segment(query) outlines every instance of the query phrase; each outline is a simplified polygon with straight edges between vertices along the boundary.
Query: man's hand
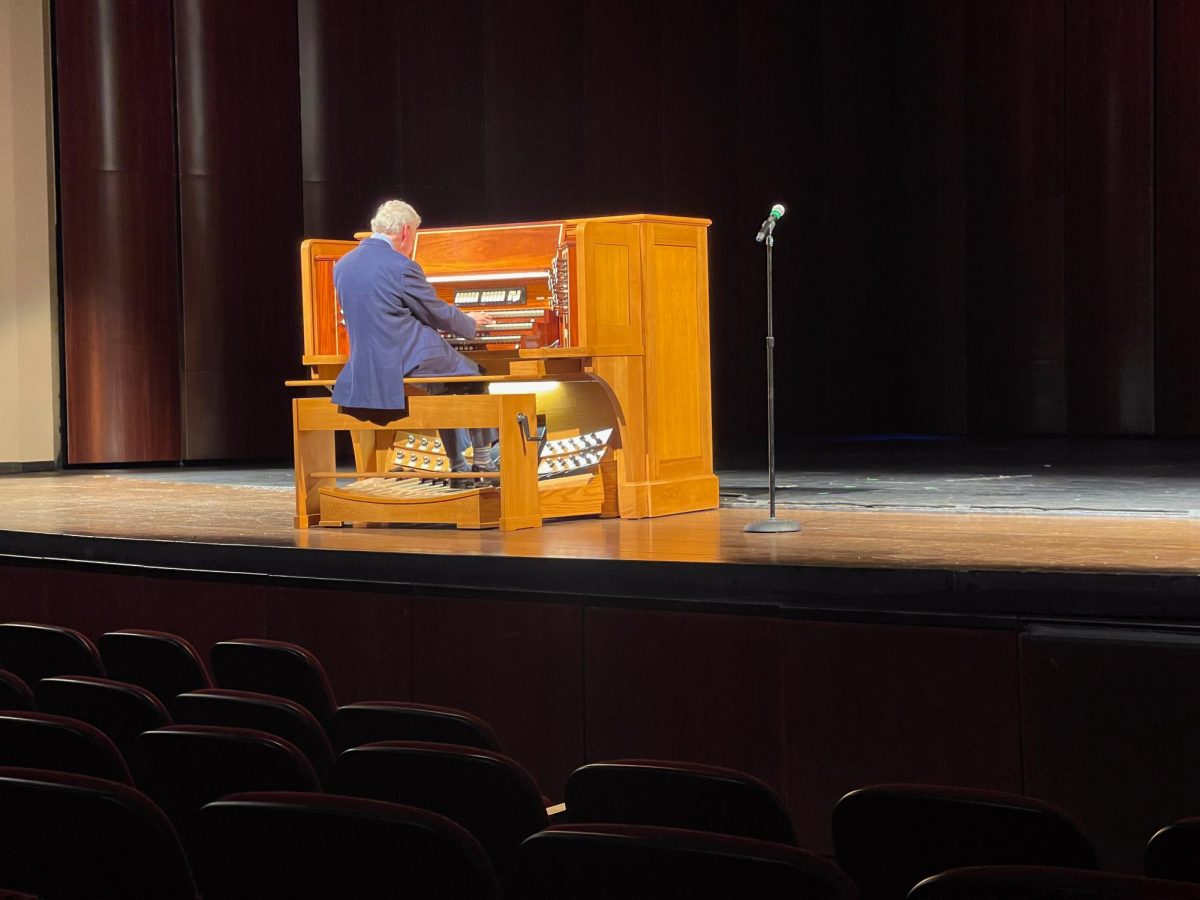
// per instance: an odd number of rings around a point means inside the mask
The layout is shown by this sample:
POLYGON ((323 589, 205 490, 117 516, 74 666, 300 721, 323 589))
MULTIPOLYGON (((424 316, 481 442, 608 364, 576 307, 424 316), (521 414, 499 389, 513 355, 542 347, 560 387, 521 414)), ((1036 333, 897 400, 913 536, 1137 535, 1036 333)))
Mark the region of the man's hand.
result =
POLYGON ((482 311, 471 311, 466 313, 470 317, 474 320, 477 326, 494 324, 496 320, 493 316, 486 312, 482 311))

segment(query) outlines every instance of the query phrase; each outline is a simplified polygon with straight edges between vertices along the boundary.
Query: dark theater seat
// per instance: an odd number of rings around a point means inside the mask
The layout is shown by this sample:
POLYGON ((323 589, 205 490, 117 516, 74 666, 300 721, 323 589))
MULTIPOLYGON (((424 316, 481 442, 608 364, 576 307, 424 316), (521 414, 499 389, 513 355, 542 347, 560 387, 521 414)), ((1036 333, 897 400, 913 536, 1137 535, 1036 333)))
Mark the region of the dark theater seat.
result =
POLYGON ((0 709, 11 710, 31 710, 35 708, 35 703, 32 691, 27 683, 16 674, 5 670, 0 670, 0 709))
POLYGON ((855 897, 854 885, 837 867, 809 852, 778 843, 687 830, 619 824, 555 825, 530 837, 520 847, 504 884, 505 896, 514 900, 655 900, 678 897, 754 898, 758 900, 834 900, 855 897))
POLYGON ((1063 811, 1039 800, 1005 793, 934 786, 894 784, 873 786, 850 792, 839 801, 832 816, 835 853, 839 866, 857 882, 863 900, 902 900, 919 881, 950 869, 972 866, 1008 864, 1096 869, 1096 854, 1076 823, 1063 811))
POLYGON ((175 832, 161 811, 140 792, 115 782, 73 774, 14 768, 0 768, 0 806, 10 818, 19 810, 19 828, 11 818, 0 843, 0 877, 6 887, 57 900, 109 897, 150 898, 157 900, 193 900, 197 897, 189 866, 175 832))
POLYGON ((177 695, 190 691, 211 687, 212 681, 202 658, 193 645, 182 637, 166 632, 137 629, 126 629, 102 634, 99 640, 99 650, 108 675, 113 679, 142 686, 148 689, 170 710, 177 695))
POLYGON ((105 672, 95 645, 82 633, 69 628, 29 623, 0 623, 0 667, 17 675, 30 685, 46 677, 61 675, 75 675, 104 676, 105 672))
POLYGON ((130 784, 132 780, 121 754, 111 740, 92 725, 72 718, 32 711, 2 711, 0 715, 0 767, 20 767, 68 772, 130 784))
POLYGON ((400 740, 462 744, 499 752, 499 744, 490 727, 480 719, 460 710, 396 701, 367 701, 338 707, 330 682, 320 662, 310 651, 296 644, 260 639, 238 639, 216 643, 211 652, 212 669, 219 687, 277 695, 293 700, 308 709, 324 727, 337 751, 375 741, 400 740))
POLYGON ((712 832, 796 845, 796 838, 790 818, 778 794, 762 781, 736 770, 690 763, 649 760, 620 760, 589 764, 575 770, 567 779, 565 790, 566 817, 569 822, 595 822, 650 825, 712 832))
POLYGON ((1145 872, 1150 877, 1200 883, 1200 817, 1183 819, 1159 830, 1151 838, 1146 848, 1145 861, 1145 872))
POLYGON ((197 817, 196 846, 193 859, 205 900, 258 900, 280 896, 298 900, 328 900, 332 898, 402 897, 413 900, 494 900, 499 892, 486 854, 466 831, 444 817, 420 809, 368 799, 312 794, 248 793, 231 796, 205 806, 197 817))
POLYGON ((324 786, 330 784, 333 775, 334 753, 325 732, 309 711, 295 702, 282 697, 252 692, 211 688, 182 694, 175 698, 173 707, 176 724, 203 724, 253 729, 275 735, 292 743, 305 754, 324 786))
POLYGON ((1200 900, 1200 886, 1151 878, 1074 869, 1030 866, 987 866, 952 870, 924 880, 908 894, 908 900, 1200 900))
POLYGON ((417 806, 443 815, 467 829, 486 850, 497 873, 504 872, 521 841, 547 825, 547 817, 540 792, 529 773, 510 758, 486 750, 441 744, 414 742, 380 742, 345 750, 338 758, 335 783, 340 793, 417 806))
POLYGON ((271 734, 247 729, 200 725, 173 725, 140 734, 129 761, 137 786, 165 812, 189 850, 196 814, 202 806, 229 794, 251 790, 307 792, 321 792, 319 780, 305 756, 292 744, 271 734))
POLYGON ((40 710, 66 716, 87 722, 106 734, 127 759, 133 750, 136 737, 143 732, 171 724, 171 718, 165 707, 150 691, 137 685, 86 676, 61 676, 43 679, 36 686, 37 703, 40 710))

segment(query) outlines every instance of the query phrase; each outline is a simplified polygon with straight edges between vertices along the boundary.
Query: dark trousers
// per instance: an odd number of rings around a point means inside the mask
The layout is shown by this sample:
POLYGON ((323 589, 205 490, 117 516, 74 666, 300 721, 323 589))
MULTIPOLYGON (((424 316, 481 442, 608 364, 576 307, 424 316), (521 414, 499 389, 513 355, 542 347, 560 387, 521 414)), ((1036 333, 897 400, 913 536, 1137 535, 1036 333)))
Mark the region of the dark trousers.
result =
MULTIPOLYGON (((460 472, 470 471, 471 467, 464 456, 467 446, 473 447, 473 455, 476 465, 493 463, 491 448, 498 438, 498 431, 493 428, 461 429, 439 429, 439 433, 453 471, 460 472)), ((446 357, 425 361, 408 374, 412 377, 457 376, 483 374, 484 369, 451 348, 446 357)), ((466 394, 483 394, 488 386, 481 382, 428 383, 425 387, 429 395, 466 394)))

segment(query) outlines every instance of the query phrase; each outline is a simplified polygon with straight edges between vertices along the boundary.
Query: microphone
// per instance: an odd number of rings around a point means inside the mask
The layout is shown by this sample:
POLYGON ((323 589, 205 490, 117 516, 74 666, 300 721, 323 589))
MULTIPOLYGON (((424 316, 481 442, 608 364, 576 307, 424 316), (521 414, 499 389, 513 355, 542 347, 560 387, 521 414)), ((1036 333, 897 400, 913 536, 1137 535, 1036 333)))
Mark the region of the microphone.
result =
POLYGON ((763 222, 755 239, 756 241, 761 243, 767 236, 771 235, 777 222, 785 214, 785 207, 781 204, 775 204, 771 209, 769 215, 763 222))

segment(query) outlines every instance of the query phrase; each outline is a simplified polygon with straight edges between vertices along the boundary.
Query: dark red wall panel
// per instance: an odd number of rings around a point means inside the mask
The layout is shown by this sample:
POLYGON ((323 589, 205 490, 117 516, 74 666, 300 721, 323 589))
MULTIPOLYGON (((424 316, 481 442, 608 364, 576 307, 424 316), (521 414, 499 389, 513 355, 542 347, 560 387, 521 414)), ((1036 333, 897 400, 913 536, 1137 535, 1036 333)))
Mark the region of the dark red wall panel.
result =
POLYGON ((965 8, 959 0, 933 0, 899 5, 895 92, 896 114, 894 222, 894 279, 884 289, 889 302, 897 304, 897 402, 906 430, 933 433, 959 433, 967 430, 967 357, 965 257, 966 186, 965 177, 965 8))
POLYGON ((1193 750, 1200 738, 1200 703, 1191 687, 1200 676, 1200 636, 1195 631, 1151 628, 1035 627, 1021 640, 1021 678, 1026 792, 1071 811, 1096 843, 1102 867, 1141 874, 1145 845, 1156 830, 1200 810, 1200 777, 1193 750))
POLYGON ((385 195, 403 196, 403 166, 400 140, 403 129, 400 95, 402 76, 398 34, 399 6, 362 0, 300 0, 298 21, 305 235, 344 238, 367 228, 371 212, 385 195))
POLYGON ((176 192, 171 69, 171 9, 153 0, 58 0, 55 6, 59 176, 67 462, 80 463, 173 460, 180 456, 180 419, 178 327, 179 303, 176 234, 176 192))
POLYGON ((1065 278, 1068 424, 1072 433, 1150 433, 1154 432, 1153 151, 1153 0, 1067 0, 1065 22, 1065 278))
POLYGON ((559 801, 567 774, 584 762, 583 713, 582 610, 576 605, 437 597, 412 600, 413 656, 413 700, 465 709, 482 717, 495 729, 503 750, 530 770, 544 794, 559 801))
POLYGON ((1067 427, 1064 324, 1063 53, 1063 0, 1012 0, 1004 3, 966 4, 966 259, 967 333, 970 427, 975 432, 1059 433, 1067 427))
POLYGON ((175 7, 183 308, 184 455, 188 460, 285 456, 290 449, 290 406, 281 381, 299 372, 298 358, 302 351, 299 294, 299 245, 302 234, 302 209, 297 11, 294 0, 265 0, 253 3, 213 3, 202 0, 177 0, 175 7))
POLYGON ((1200 357, 1195 350, 1200 344, 1200 254, 1195 251, 1200 240, 1200 55, 1196 51, 1200 37, 1200 5, 1187 0, 1158 0, 1155 9, 1155 182, 1156 404, 1158 432, 1166 434, 1195 434, 1200 432, 1200 357))
POLYGON ((780 790, 781 695, 778 621, 715 615, 588 608, 585 625, 586 657, 585 661, 587 757, 589 761, 624 758, 675 759, 729 767, 749 772, 780 790))
POLYGON ((786 625, 782 641, 785 727, 784 762, 788 802, 801 846, 832 853, 831 814, 838 799, 851 790, 872 784, 898 782, 941 784, 1021 792, 1021 760, 1017 674, 1017 636, 1011 632, 942 628, 797 622, 786 625))

